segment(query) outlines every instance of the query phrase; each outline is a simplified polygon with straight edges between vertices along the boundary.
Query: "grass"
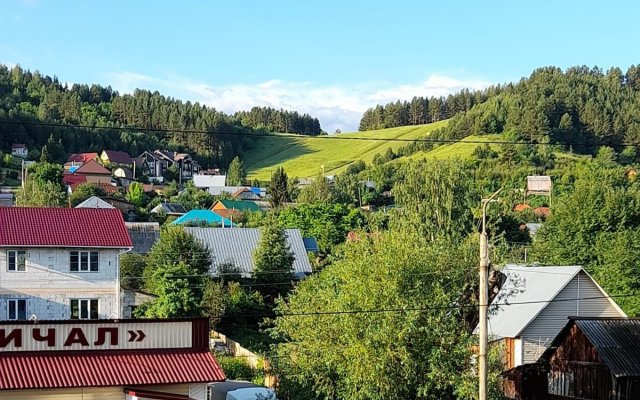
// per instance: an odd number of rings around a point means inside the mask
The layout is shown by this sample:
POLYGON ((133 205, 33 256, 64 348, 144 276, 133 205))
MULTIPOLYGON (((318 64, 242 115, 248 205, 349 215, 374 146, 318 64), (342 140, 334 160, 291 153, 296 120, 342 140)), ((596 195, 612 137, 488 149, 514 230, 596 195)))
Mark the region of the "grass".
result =
MULTIPOLYGON (((319 139, 286 136, 286 138, 267 137, 256 140, 253 148, 246 151, 243 160, 249 179, 268 180, 275 169, 280 166, 284 167, 288 175, 292 177, 313 177, 322 172, 322 164, 326 175, 332 175, 342 172, 354 161, 362 160, 369 164, 377 153, 384 153, 388 148, 397 149, 408 144, 409 142, 352 140, 338 140, 327 137, 319 139)), ((366 132, 340 134, 340 138, 361 138, 410 139, 422 138, 426 136, 433 130, 446 125, 446 120, 432 124, 400 127, 366 132)))
MULTIPOLYGON (((473 135, 465 138, 456 143, 441 145, 429 151, 423 151, 415 153, 407 157, 400 158, 396 160, 413 159, 415 160, 424 158, 431 159, 446 159, 459 158, 464 159, 471 158, 473 152, 476 147, 482 145, 482 143, 503 141, 505 139, 499 134, 494 134, 490 135, 473 135)), ((499 151, 499 145, 492 143, 490 145, 493 150, 499 151)))

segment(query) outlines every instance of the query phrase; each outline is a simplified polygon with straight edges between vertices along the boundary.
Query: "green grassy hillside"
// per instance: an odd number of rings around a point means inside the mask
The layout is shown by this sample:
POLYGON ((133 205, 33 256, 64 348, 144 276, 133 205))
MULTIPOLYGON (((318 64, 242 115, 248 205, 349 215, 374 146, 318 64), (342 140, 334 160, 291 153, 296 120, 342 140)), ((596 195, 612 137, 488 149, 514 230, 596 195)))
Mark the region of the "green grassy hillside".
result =
MULTIPOLYGON (((504 141, 502 135, 496 134, 490 135, 473 135, 465 138, 456 143, 441 145, 427 152, 423 151, 415 153, 410 156, 396 159, 398 160, 409 159, 420 159, 424 158, 431 159, 443 159, 460 158, 465 159, 471 157, 473 152, 476 147, 482 145, 482 143, 504 141)), ((499 151, 499 145, 494 143, 489 144, 494 150, 499 151)))
MULTIPOLYGON (((250 179, 268 180, 272 172, 279 166, 283 166, 289 176, 304 177, 312 177, 322 172, 322 164, 326 175, 331 175, 342 172, 351 163, 357 160, 362 160, 370 164, 377 153, 383 153, 389 148, 395 149, 409 144, 405 142, 370 140, 354 140, 334 139, 327 137, 316 139, 311 138, 287 136, 283 138, 269 137, 256 140, 255 145, 245 153, 243 160, 250 179)), ((429 132, 444 125, 446 121, 424 125, 400 127, 374 131, 340 134, 339 138, 365 138, 408 139, 421 138, 427 136, 429 132)))

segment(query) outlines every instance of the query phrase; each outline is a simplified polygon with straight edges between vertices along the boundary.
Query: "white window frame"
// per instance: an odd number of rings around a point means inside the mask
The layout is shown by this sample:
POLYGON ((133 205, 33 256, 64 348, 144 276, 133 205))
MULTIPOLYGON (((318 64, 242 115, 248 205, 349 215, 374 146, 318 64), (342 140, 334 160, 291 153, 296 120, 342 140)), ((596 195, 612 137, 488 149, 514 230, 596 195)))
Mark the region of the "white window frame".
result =
POLYGON ((77 320, 92 320, 99 319, 100 302, 99 299, 91 298, 85 298, 81 299, 70 299, 70 319, 77 320), (95 310, 95 318, 92 318, 92 312, 91 307, 95 304, 96 309, 95 310), (74 317, 73 313, 74 307, 74 303, 78 311, 77 313, 77 317, 74 317))
POLYGON ((26 272, 27 250, 13 249, 11 250, 7 250, 6 254, 7 258, 7 272, 26 272), (14 259, 13 263, 15 268, 11 269, 11 260, 12 256, 14 259), (20 263, 20 253, 22 253, 24 257, 20 263), (20 268, 22 263, 22 270, 20 268))
POLYGON ((28 304, 27 299, 7 299, 7 320, 17 321, 20 320, 27 320, 28 316, 28 304), (19 303, 24 301, 24 318, 20 318, 19 311, 19 303), (11 311, 12 307, 16 317, 11 318, 11 311))
POLYGON ((69 252, 69 271, 71 272, 92 273, 99 272, 100 268, 99 266, 100 262, 100 258, 99 251, 89 250, 73 250, 69 252), (95 263, 91 261, 94 255, 95 257, 95 263), (76 258, 75 262, 76 266, 74 270, 74 257, 76 258), (86 257, 84 261, 83 262, 83 257, 86 257), (95 265, 95 269, 91 268, 95 265))

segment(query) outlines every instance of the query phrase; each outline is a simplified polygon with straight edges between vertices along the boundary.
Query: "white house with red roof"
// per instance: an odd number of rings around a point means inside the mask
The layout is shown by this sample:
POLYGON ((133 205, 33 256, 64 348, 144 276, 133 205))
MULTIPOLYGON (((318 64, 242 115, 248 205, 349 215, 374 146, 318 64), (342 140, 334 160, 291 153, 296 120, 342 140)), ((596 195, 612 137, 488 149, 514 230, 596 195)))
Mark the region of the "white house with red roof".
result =
POLYGON ((74 208, 0 208, 0 320, 23 320, 31 318, 41 320, 90 319, 121 318, 119 270, 119 256, 132 248, 132 243, 120 211, 116 209, 74 208))

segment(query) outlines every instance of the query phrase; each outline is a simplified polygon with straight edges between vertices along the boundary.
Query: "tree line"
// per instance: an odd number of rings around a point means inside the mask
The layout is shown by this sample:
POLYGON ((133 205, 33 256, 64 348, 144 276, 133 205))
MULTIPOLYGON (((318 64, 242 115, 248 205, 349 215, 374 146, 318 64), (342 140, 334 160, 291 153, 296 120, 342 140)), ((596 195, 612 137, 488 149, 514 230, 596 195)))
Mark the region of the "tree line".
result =
POLYGON ((280 130, 304 134, 319 134, 321 129, 317 119, 290 111, 256 108, 245 114, 229 115, 199 103, 185 102, 163 95, 156 91, 136 90, 131 94, 120 94, 109 86, 74 84, 70 87, 53 77, 23 69, 19 66, 11 68, 0 64, 0 121, 22 122, 27 124, 0 124, 0 148, 9 149, 13 143, 24 143, 31 149, 40 150, 47 142, 60 144, 64 149, 63 153, 94 151, 108 149, 126 151, 134 157, 146 150, 161 148, 189 152, 205 166, 217 166, 226 167, 234 157, 250 146, 254 138, 242 135, 266 133, 271 130, 280 130), (80 125, 88 128, 76 128, 34 125, 28 123, 46 123, 80 125), (253 115, 268 115, 259 121, 253 115), (123 129, 128 127, 139 127, 145 130, 123 129))
POLYGON ((450 118, 459 113, 469 111, 474 105, 483 103, 488 98, 500 93, 503 88, 498 85, 485 90, 472 91, 464 89, 457 93, 439 97, 432 97, 414 96, 411 101, 403 101, 399 100, 382 105, 377 105, 365 111, 360 121, 359 130, 362 131, 389 128, 401 126, 427 124, 450 118))
POLYGON ((275 132, 292 133, 308 135, 320 135, 322 131, 319 120, 307 114, 300 114, 296 111, 280 110, 269 107, 254 107, 249 111, 240 111, 235 113, 234 117, 240 121, 243 125, 258 129, 263 129, 270 132, 275 132))

